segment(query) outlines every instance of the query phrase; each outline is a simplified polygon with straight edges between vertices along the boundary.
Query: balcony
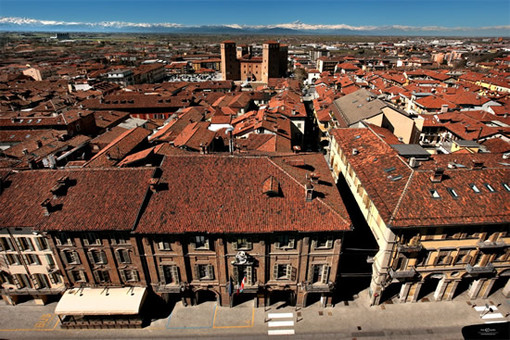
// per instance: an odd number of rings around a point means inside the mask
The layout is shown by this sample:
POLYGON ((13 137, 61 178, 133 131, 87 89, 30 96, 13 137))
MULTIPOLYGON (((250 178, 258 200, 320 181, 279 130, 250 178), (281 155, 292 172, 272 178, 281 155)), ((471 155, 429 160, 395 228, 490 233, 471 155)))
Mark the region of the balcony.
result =
POLYGON ((303 284, 303 286, 304 290, 310 293, 315 293, 330 292, 334 289, 334 284, 331 282, 327 284, 314 283, 316 284, 308 283, 303 284))
POLYGON ((477 245, 479 249, 497 249, 506 247, 506 244, 504 240, 499 240, 492 242, 487 240, 485 241, 479 241, 477 245))
POLYGON ((473 266, 469 264, 467 264, 465 270, 466 268, 466 272, 470 274, 489 274, 493 273, 495 269, 493 265, 492 264, 488 264, 485 266, 473 266))
POLYGON ((418 252, 422 250, 423 248, 422 244, 421 243, 418 243, 414 244, 406 244, 408 245, 403 244, 399 244, 398 247, 397 246, 399 252, 404 253, 418 252))
POLYGON ((415 269, 416 268, 411 268, 407 270, 399 270, 395 271, 394 269, 390 269, 390 274, 391 278, 396 279, 402 279, 413 278, 415 277, 417 273, 415 269))

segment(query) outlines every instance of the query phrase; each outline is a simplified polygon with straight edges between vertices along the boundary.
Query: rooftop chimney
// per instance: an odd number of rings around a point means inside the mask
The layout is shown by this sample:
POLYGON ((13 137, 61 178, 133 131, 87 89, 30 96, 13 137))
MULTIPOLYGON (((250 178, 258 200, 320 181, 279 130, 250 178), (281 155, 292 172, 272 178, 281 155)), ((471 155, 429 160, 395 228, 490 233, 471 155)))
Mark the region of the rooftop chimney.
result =
POLYGON ((305 200, 306 202, 310 202, 313 200, 314 192, 314 187, 311 183, 307 183, 305 186, 305 200))
POLYGON ((36 143, 37 143, 37 147, 40 148, 42 147, 42 141, 41 140, 37 140, 36 143))
POLYGON ((26 148, 25 147, 22 151, 22 152, 24 155, 28 155, 28 149, 26 148))
POLYGON ((151 178, 149 181, 149 187, 152 192, 155 193, 158 191, 159 179, 157 178, 151 178))
POLYGON ((51 212, 52 205, 51 204, 51 200, 50 198, 46 198, 41 204, 41 205, 43 208, 43 213, 45 216, 49 216, 51 212))
POLYGON ((446 113, 448 110, 448 106, 447 104, 443 104, 441 107, 441 111, 439 112, 443 113, 446 113))
POLYGON ((436 168, 433 175, 431 176, 430 177, 430 181, 434 183, 438 183, 442 181, 444 174, 444 168, 436 168))
POLYGON ((479 170, 483 169, 484 163, 483 161, 473 160, 472 161, 472 170, 479 170))

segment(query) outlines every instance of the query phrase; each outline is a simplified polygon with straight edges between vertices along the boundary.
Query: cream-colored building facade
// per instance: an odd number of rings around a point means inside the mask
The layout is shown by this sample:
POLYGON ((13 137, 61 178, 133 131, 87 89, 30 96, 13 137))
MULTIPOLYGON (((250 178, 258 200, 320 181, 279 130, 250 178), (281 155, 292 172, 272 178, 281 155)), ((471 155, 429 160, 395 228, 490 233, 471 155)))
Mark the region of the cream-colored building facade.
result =
POLYGON ((338 129, 332 131, 331 146, 329 161, 335 179, 344 178, 367 222, 369 227, 379 246, 379 250, 374 258, 372 278, 369 291, 372 305, 376 305, 390 299, 405 302, 450 300, 463 293, 468 299, 485 298, 499 288, 503 287, 503 294, 510 297, 510 238, 508 233, 510 222, 510 170, 498 162, 501 155, 477 155, 478 160, 471 165, 472 155, 456 159, 457 164, 466 163, 454 169, 448 166, 452 163, 451 155, 434 155, 432 160, 420 162, 403 158, 380 137, 369 129, 338 129))

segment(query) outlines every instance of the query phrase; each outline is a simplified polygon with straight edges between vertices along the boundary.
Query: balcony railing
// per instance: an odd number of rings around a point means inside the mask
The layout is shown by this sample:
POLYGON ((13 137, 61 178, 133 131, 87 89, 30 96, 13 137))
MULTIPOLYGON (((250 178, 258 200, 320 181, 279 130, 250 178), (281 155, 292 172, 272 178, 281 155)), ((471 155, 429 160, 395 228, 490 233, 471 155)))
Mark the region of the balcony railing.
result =
POLYGON ((4 288, 0 289, 0 293, 2 294, 11 295, 56 295, 61 293, 65 291, 67 289, 64 287, 60 288, 44 288, 40 289, 30 288, 20 288, 6 289, 4 288))
POLYGON ((418 252, 422 250, 423 248, 422 244, 420 243, 416 243, 418 244, 399 244, 398 247, 398 251, 401 252, 418 252))
POLYGON ((331 281, 330 283, 322 284, 314 283, 316 284, 308 283, 304 284, 303 286, 305 291, 309 292, 313 292, 317 293, 322 292, 330 292, 333 290, 334 286, 334 285, 331 281))
POLYGON ((415 277, 417 273, 414 267, 410 269, 406 270, 399 270, 395 271, 394 269, 390 269, 390 276, 393 278, 398 279, 407 278, 411 278, 415 277))
POLYGON ((473 266, 469 264, 467 266, 466 264, 466 269, 467 273, 472 274, 488 274, 493 273, 495 269, 493 265, 492 264, 488 264, 484 266, 473 266))
POLYGON ((488 241, 481 241, 477 244, 480 249, 494 249, 503 248, 507 245, 506 244, 504 240, 498 240, 494 242, 488 241))

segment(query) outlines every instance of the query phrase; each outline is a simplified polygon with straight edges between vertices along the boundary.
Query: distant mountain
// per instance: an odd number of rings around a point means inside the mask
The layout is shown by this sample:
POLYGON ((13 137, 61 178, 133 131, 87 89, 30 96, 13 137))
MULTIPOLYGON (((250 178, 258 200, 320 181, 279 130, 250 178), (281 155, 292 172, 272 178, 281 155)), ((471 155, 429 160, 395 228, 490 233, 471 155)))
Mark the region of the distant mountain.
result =
POLYGON ((510 26, 474 27, 419 27, 395 25, 391 26, 351 26, 342 24, 334 25, 316 25, 306 24, 298 21, 284 24, 268 25, 213 25, 189 26, 173 23, 135 23, 114 21, 110 22, 73 22, 42 20, 28 18, 10 17, 0 17, 0 31, 41 32, 63 32, 140 33, 173 33, 212 34, 253 34, 276 35, 363 35, 396 36, 510 36, 510 26))

